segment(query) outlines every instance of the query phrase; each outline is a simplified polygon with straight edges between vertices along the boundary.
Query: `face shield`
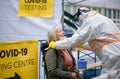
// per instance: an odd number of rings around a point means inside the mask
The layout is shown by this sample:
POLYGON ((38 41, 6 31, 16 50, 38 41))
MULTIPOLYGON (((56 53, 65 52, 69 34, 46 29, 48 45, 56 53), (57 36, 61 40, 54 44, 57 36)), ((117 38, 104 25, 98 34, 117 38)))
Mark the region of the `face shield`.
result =
POLYGON ((82 21, 79 16, 83 17, 82 16, 83 13, 86 13, 91 10, 87 9, 89 8, 84 7, 82 8, 78 8, 77 14, 76 12, 74 15, 73 21, 78 25, 81 26, 82 25, 82 21))

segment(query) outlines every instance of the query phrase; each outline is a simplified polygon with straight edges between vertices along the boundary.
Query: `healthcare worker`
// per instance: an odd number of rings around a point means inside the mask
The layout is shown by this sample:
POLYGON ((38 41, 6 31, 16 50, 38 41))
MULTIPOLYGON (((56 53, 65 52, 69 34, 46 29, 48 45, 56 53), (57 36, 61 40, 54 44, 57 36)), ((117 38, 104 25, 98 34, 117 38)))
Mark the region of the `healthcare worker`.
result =
POLYGON ((88 42, 89 45, 92 51, 96 53, 96 54, 101 60, 103 65, 102 68, 102 74, 105 73, 107 73, 114 70, 119 69, 120 69, 120 32, 118 28, 116 26, 112 21, 112 20, 106 17, 95 11, 91 11, 87 8, 85 7, 81 7, 83 8, 79 8, 77 14, 76 12, 75 17, 77 17, 79 21, 83 22, 81 28, 78 29, 72 36, 73 37, 66 38, 62 40, 55 42, 53 42, 53 41, 49 43, 49 47, 57 49, 65 49, 74 47, 80 45, 80 44, 88 42))

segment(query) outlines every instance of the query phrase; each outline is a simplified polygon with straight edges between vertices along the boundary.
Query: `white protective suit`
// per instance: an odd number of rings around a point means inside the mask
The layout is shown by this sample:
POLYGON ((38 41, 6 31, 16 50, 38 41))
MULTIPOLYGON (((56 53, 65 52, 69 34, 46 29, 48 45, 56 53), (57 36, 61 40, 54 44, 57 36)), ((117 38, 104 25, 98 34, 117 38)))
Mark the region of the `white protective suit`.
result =
POLYGON ((96 54, 99 58, 100 59, 101 59, 103 66, 102 70, 102 74, 104 73, 108 73, 108 72, 113 70, 120 69, 120 32, 119 30, 113 22, 108 18, 102 15, 95 11, 90 11, 86 13, 81 13, 83 14, 79 15, 79 20, 82 20, 83 22, 82 26, 76 31, 72 37, 68 38, 55 42, 55 47, 58 49, 72 48, 73 47, 79 45, 83 43, 88 42, 89 46, 91 47, 92 51, 96 53, 96 54))

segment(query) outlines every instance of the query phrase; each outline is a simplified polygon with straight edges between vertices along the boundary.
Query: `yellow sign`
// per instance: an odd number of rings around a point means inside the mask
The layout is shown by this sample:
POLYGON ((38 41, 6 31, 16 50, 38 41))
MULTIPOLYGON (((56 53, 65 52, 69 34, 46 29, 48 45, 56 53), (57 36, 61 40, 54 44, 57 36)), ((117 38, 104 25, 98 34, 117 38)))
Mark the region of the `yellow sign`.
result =
POLYGON ((30 16, 43 17, 49 18, 53 16, 53 7, 54 1, 52 0, 19 0, 20 2, 19 3, 19 7, 18 16, 30 16))
POLYGON ((38 77, 38 41, 36 40, 29 40, 27 41, 18 41, 4 42, 0 42, 0 79, 37 79, 38 77))

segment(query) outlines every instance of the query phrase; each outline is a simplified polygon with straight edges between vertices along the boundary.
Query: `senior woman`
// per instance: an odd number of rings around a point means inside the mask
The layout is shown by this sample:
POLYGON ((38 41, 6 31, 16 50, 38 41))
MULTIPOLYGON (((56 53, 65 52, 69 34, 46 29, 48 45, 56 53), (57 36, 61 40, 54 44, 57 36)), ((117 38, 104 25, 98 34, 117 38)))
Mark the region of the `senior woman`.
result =
MULTIPOLYGON (((65 49, 59 50, 57 50, 49 48, 49 49, 46 53, 45 58, 46 64, 48 71, 48 78, 51 79, 83 79, 81 75, 80 75, 78 70, 76 66, 76 62, 71 52, 65 49)), ((54 41, 61 40, 65 38, 65 35, 61 27, 57 26, 58 27, 54 27, 48 31, 48 42, 54 41)))

